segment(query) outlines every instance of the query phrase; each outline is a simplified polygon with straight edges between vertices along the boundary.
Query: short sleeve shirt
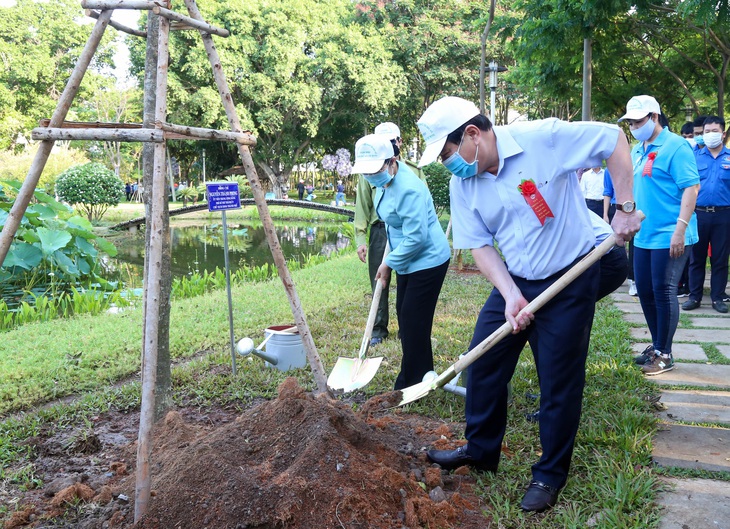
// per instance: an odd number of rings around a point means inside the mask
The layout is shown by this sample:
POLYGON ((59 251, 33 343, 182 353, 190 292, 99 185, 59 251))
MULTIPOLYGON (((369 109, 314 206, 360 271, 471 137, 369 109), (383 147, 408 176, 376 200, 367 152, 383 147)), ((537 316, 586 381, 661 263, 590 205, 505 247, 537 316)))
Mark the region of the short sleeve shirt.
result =
POLYGON ((705 207, 716 206, 725 207, 730 206, 730 149, 724 146, 715 159, 706 147, 705 147, 695 152, 697 166, 700 177, 700 189, 697 201, 697 206, 705 207))
MULTIPOLYGON (((662 249, 670 247, 671 238, 676 228, 684 189, 699 183, 699 176, 694 154, 688 142, 665 127, 655 140, 645 148, 642 141, 632 148, 632 157, 634 177, 634 194, 637 206, 646 216, 634 240, 636 247, 646 249, 662 249), (648 163, 653 156, 653 163, 648 163)), ((691 245, 698 241, 696 216, 694 212, 685 231, 685 245, 691 245)))
POLYGON ((469 249, 498 244, 511 274, 527 279, 543 279, 557 273, 594 247, 596 238, 575 171, 579 168, 598 166, 613 153, 619 134, 618 126, 594 122, 569 123, 552 118, 494 128, 499 158, 499 167, 496 175, 485 172, 469 179, 452 178, 450 184, 452 222, 455 248, 469 249), (517 187, 525 180, 532 180, 554 215, 542 224, 517 187))

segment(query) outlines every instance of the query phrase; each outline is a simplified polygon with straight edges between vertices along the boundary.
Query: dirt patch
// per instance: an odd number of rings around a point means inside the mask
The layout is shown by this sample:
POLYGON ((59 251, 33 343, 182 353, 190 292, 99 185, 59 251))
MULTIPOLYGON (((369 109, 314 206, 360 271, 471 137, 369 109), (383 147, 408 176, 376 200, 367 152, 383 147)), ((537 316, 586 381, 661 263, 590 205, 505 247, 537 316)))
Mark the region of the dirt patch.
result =
MULTIPOLYGON (((472 492, 474 477, 468 473, 448 474, 428 463, 424 449, 438 442, 440 448, 452 448, 461 444, 450 425, 419 416, 405 415, 389 408, 401 397, 389 394, 367 402, 357 414, 346 403, 309 395, 290 377, 279 388, 279 398, 256 405, 240 415, 218 410, 204 418, 187 410, 171 411, 155 428, 152 462, 153 492, 147 515, 134 527, 138 529, 185 528, 343 528, 359 529, 485 527, 490 523, 480 512, 480 498, 472 492)), ((77 481, 55 483, 56 490, 37 491, 21 505, 11 527, 131 528, 133 524, 135 435, 105 454, 104 480, 90 475, 73 477, 77 481), (68 506, 61 522, 57 509, 68 506)), ((136 428, 137 417, 129 415, 131 427, 136 428)), ((105 435, 98 436, 104 446, 105 435)))

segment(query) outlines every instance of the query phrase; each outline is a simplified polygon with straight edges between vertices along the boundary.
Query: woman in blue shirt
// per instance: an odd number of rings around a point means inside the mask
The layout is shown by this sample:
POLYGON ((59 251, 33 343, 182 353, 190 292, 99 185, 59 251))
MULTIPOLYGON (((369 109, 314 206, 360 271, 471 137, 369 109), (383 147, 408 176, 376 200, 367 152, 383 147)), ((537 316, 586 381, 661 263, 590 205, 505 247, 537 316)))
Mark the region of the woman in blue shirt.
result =
POLYGON ((645 213, 646 218, 634 240, 634 272, 637 291, 653 342, 636 360, 646 375, 654 375, 673 369, 674 364, 671 352, 673 338, 679 319, 679 306, 677 298, 677 287, 692 246, 699 240, 694 210, 699 188, 699 176, 691 147, 683 138, 669 131, 657 101, 652 96, 641 95, 632 98, 627 104, 627 112, 619 121, 627 120, 633 137, 639 142, 631 152, 634 171, 634 193, 637 207, 645 213))
POLYGON ((386 232, 391 250, 378 270, 375 278, 387 284, 392 269, 396 271, 397 282, 396 297, 396 308, 403 354, 401 368, 395 383, 396 390, 419 383, 427 372, 433 370, 433 356, 431 344, 431 333, 436 303, 449 265, 450 247, 436 214, 432 198, 427 187, 404 163, 397 160, 398 148, 383 134, 372 134, 363 137, 356 143, 353 173, 361 173, 371 186, 377 188, 374 203, 378 216, 386 225, 386 232))

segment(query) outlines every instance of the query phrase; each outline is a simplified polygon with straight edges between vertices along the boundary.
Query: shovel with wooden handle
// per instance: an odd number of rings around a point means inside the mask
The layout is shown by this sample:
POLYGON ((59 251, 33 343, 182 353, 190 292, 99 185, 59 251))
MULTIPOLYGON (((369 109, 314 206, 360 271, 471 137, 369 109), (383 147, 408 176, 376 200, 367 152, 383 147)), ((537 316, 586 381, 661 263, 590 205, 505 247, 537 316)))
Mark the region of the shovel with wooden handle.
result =
MULTIPOLYGON (((376 284, 368 317, 359 352, 357 358, 349 358, 339 357, 327 381, 327 385, 332 389, 350 392, 363 387, 370 382, 375 375, 383 359, 382 357, 366 358, 371 339, 380 300, 384 286, 382 281, 378 279, 376 284)), ((388 253, 387 245, 383 257, 383 263, 388 253)))
MULTIPOLYGON (((505 323, 457 361, 445 370, 442 374, 401 390, 402 396, 399 406, 413 402, 444 386, 504 338, 513 332, 512 326, 509 322, 505 323)), ((541 308, 576 278, 584 272, 592 265, 603 257, 616 243, 615 235, 611 234, 598 246, 526 306, 520 311, 533 313, 541 308)))

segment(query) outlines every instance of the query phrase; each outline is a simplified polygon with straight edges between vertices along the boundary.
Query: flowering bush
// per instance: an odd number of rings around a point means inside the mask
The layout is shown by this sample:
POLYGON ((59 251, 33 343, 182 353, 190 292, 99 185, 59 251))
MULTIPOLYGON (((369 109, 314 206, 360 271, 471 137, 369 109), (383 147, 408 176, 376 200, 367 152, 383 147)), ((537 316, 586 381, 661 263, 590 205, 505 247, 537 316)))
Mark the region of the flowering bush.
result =
POLYGON ((99 163, 87 163, 87 164, 75 166, 61 173, 56 180, 56 193, 60 199, 70 204, 86 215, 89 221, 101 218, 109 206, 116 206, 124 195, 124 184, 116 174, 99 163))

